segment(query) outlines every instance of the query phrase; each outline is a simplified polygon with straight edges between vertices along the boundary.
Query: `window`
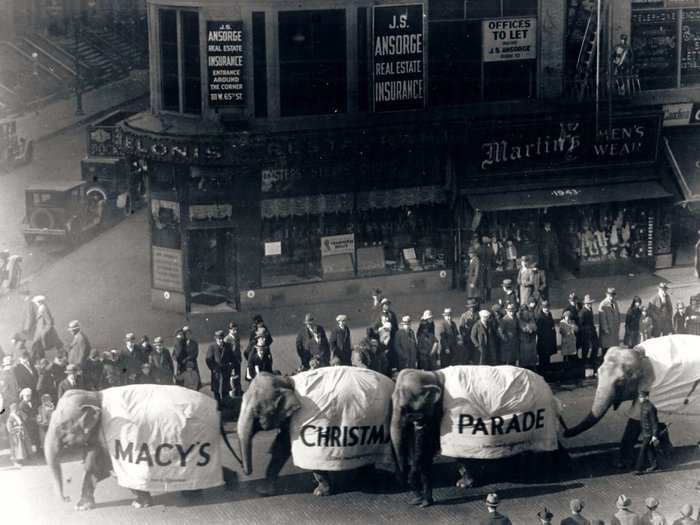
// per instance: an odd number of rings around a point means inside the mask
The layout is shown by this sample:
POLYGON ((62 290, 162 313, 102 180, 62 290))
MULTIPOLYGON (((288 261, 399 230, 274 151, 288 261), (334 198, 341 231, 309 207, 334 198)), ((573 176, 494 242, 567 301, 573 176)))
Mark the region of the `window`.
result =
POLYGON ((345 12, 341 10, 319 10, 317 11, 279 12, 280 101, 282 116, 290 116, 346 112, 346 31, 345 12))
POLYGON ((267 66, 266 47, 265 16, 265 12, 252 12, 253 46, 253 69, 255 116, 259 118, 267 116, 267 66))
POLYGON ((532 15, 537 15, 537 0, 466 0, 465 10, 467 19, 478 19, 500 17, 506 17, 532 15))
POLYGON ((700 84, 700 9, 634 9, 632 15, 631 33, 632 67, 638 72, 641 89, 646 90, 686 87, 700 84))
POLYGON ((159 13, 161 84, 161 106, 163 110, 194 114, 201 114, 201 84, 199 16, 197 12, 184 10, 162 9, 159 13))

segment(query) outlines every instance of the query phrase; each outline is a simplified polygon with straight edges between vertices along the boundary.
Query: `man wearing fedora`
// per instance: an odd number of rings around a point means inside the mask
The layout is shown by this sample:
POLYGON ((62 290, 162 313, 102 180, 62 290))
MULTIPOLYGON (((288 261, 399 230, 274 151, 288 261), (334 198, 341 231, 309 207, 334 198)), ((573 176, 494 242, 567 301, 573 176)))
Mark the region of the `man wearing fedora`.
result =
POLYGON ((510 519, 506 516, 498 512, 497 508, 500 502, 499 496, 495 493, 489 493, 486 498, 485 502, 488 515, 479 520, 479 525, 511 525, 510 519))
POLYGON ((467 297, 472 299, 481 300, 486 298, 486 276, 487 270, 484 263, 480 260, 478 253, 475 249, 470 249, 468 253, 469 261, 467 268, 467 285, 466 287, 467 297))
POLYGON ((234 356, 233 349, 230 343, 225 341, 225 334, 223 330, 216 330, 214 334, 214 342, 210 343, 207 350, 205 361, 210 371, 211 380, 210 383, 211 389, 215 399, 220 403, 224 400, 228 399, 230 390, 230 377, 233 366, 234 356))
POLYGON ((512 279, 504 279, 502 282, 501 288, 499 289, 495 298, 497 303, 503 308, 509 303, 518 304, 518 299, 517 294, 513 287, 513 283, 512 279))
POLYGON ((484 309, 479 311, 479 321, 474 324, 471 334, 471 341, 480 356, 480 365, 489 365, 494 366, 499 364, 497 333, 494 329, 494 325, 490 321, 491 311, 484 309))
POLYGON ((398 330, 398 318, 394 311, 391 308, 391 300, 385 297, 380 300, 380 308, 381 306, 380 314, 373 326, 376 331, 378 331, 384 327, 386 323, 390 323, 390 331, 389 329, 390 336, 388 345, 386 345, 386 349, 388 350, 390 355, 394 353, 392 352, 395 335, 398 330))
POLYGON ((498 332, 500 352, 500 364, 510 365, 514 365, 518 362, 519 356, 519 345, 520 341, 519 326, 519 322, 515 315, 516 307, 513 302, 505 304, 505 315, 498 321, 498 332))
POLYGON ((561 521, 560 525, 591 525, 591 522, 582 515, 582 511, 584 507, 583 501, 579 499, 572 499, 569 505, 571 514, 562 520, 561 521))
POLYGON ((122 365, 126 368, 126 384, 135 384, 137 378, 141 371, 141 366, 147 361, 147 357, 141 346, 136 343, 136 338, 134 333, 130 332, 125 335, 125 344, 121 354, 122 365))
POLYGON ((517 282, 519 289, 520 304, 524 305, 528 304, 530 296, 532 295, 534 286, 534 275, 530 267, 531 261, 530 257, 526 255, 521 258, 521 266, 517 275, 517 282))
POLYGON ((641 517, 640 522, 641 525, 667 525, 667 522, 665 518, 657 509, 659 505, 659 501, 654 497, 649 497, 645 499, 645 507, 649 510, 641 517))
POLYGON ((296 344, 297 353, 300 359, 302 370, 308 370, 310 366, 310 362, 313 358, 318 368, 330 365, 330 346, 325 331, 322 326, 316 323, 312 314, 306 313, 303 326, 297 335, 296 344))
POLYGON ((604 359, 606 353, 609 348, 619 344, 619 330, 621 318, 619 307, 616 300, 616 289, 611 287, 606 289, 606 295, 599 305, 598 316, 600 331, 600 346, 602 350, 602 354, 601 359, 604 359))
POLYGON ((59 400, 66 391, 73 389, 81 389, 82 386, 78 378, 80 372, 80 368, 74 364, 68 364, 66 368, 66 378, 59 383, 57 394, 59 400))
POLYGON ((579 333, 581 337, 581 356, 586 367, 592 368, 596 359, 599 347, 599 342, 598 333, 595 324, 595 318, 593 310, 593 300, 590 295, 585 294, 582 306, 579 312, 579 333))
POLYGON ((466 303, 466 309, 461 315, 458 323, 458 327, 462 344, 463 360, 465 364, 477 364, 479 360, 479 356, 475 354, 477 353, 471 338, 471 331, 475 323, 478 322, 477 305, 476 301, 472 299, 468 299, 466 303))
POLYGON ((445 308, 442 315, 443 317, 439 333, 440 351, 439 359, 441 364, 440 366, 444 368, 453 364, 463 364, 457 362, 458 341, 459 331, 456 324, 452 319, 452 312, 451 308, 445 308))
POLYGON ((672 300, 668 292, 668 287, 666 283, 662 282, 658 286, 657 294, 649 301, 648 310, 653 322, 653 337, 657 337, 665 335, 669 335, 673 333, 673 307, 672 300))
POLYGON ((552 520, 554 516, 550 510, 546 506, 540 511, 538 512, 537 516, 539 520, 541 525, 552 525, 552 520))
POLYGON ((699 522, 693 518, 693 509, 692 505, 686 503, 681 507, 680 511, 681 517, 673 522, 673 525, 695 525, 699 522))
POLYGON ((329 341, 331 356, 331 364, 350 366, 351 362, 352 347, 350 330, 347 324, 347 316, 343 314, 336 315, 336 325, 331 332, 329 337, 329 341))
POLYGON ((639 525, 640 523, 638 515, 631 510, 632 503, 630 498, 623 494, 617 498, 616 504, 618 511, 613 516, 609 525, 639 525))
POLYGON ((417 342, 415 333, 411 328, 411 317, 407 315, 402 317, 396 337, 395 347, 396 353, 396 371, 398 371, 409 368, 414 369, 418 368, 417 342))
POLYGON ((657 469, 657 459, 655 447, 659 444, 659 423, 656 408, 650 400, 648 391, 643 390, 639 392, 640 427, 641 431, 640 434, 641 447, 638 454, 635 469, 637 475, 652 472, 657 469), (644 470, 645 461, 648 461, 649 466, 644 470))
POLYGON ((68 347, 68 363, 76 365, 82 369, 82 368, 89 357, 91 346, 88 339, 81 330, 80 321, 74 320, 68 324, 68 330, 72 337, 72 339, 68 347))

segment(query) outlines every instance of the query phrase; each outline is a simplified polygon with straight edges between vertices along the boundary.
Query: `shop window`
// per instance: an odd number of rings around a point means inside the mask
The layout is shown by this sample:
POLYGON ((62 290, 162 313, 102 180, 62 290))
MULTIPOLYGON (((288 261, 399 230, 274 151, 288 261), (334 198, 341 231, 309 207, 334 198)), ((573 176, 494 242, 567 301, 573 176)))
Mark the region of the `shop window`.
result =
POLYGON ((631 36, 632 57, 630 61, 633 69, 639 73, 640 86, 642 90, 665 89, 700 85, 700 9, 635 9, 633 5, 631 36))
POLYGON ((280 103, 282 116, 290 116, 340 113, 346 111, 346 31, 345 12, 340 10, 279 12, 280 103))
POLYGON ((538 0, 466 0, 466 17, 472 19, 479 19, 499 17, 533 15, 537 15, 538 0))
POLYGON ((444 0, 437 2, 430 2, 428 8, 429 20, 439 20, 460 19, 464 18, 465 10, 465 0, 444 0))
POLYGON ((160 9, 159 14, 161 88, 161 105, 163 110, 194 114, 201 114, 201 86, 199 16, 197 12, 184 10, 166 9, 160 9))
POLYGON ((266 45, 265 12, 252 12, 253 46, 253 60, 255 113, 255 117, 262 118, 267 117, 267 54, 266 45))

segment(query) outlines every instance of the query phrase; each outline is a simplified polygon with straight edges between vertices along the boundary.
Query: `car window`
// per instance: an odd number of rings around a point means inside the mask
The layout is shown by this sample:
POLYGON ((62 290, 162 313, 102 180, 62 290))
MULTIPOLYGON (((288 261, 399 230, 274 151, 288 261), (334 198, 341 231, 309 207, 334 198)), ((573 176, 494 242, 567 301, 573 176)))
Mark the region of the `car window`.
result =
POLYGON ((54 195, 50 193, 45 193, 37 192, 33 194, 33 201, 34 205, 37 205, 47 203, 53 200, 54 195))

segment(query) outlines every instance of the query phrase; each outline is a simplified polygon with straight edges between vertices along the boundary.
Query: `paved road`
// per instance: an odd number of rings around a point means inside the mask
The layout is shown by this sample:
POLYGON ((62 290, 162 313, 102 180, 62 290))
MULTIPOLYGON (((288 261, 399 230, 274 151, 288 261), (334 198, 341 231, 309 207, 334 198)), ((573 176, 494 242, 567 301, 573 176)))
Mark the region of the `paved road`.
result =
MULTIPOLYGON (((474 524, 483 508, 482 501, 488 492, 496 489, 504 500, 502 508, 516 524, 536 523, 535 514, 545 504, 560 521, 571 498, 578 497, 586 501, 586 516, 604 518, 608 523, 618 494, 624 493, 632 498, 634 508, 641 512, 645 496, 654 495, 662 501, 662 509, 669 518, 677 519, 680 506, 686 502, 697 504, 700 497, 693 489, 698 476, 698 452, 695 444, 700 426, 699 421, 685 422, 669 419, 677 450, 674 462, 667 470, 639 477, 609 469, 612 442, 620 436, 624 420, 624 414, 611 412, 595 429, 566 443, 574 454, 573 468, 556 481, 537 481, 533 472, 519 473, 523 480, 487 485, 464 491, 453 486, 456 477, 455 464, 443 459, 435 467, 437 504, 430 509, 420 510, 408 505, 411 494, 396 487, 390 474, 382 470, 369 482, 354 484, 346 478, 340 478, 340 493, 326 498, 316 498, 310 494, 313 487, 310 475, 288 465, 283 474, 283 487, 280 495, 264 499, 256 495, 255 489, 267 461, 266 448, 272 433, 261 434, 255 441, 254 474, 249 479, 240 473, 227 451, 222 451, 227 466, 239 473, 239 482, 231 492, 223 488, 207 490, 197 500, 187 500, 175 494, 157 495, 154 508, 135 510, 129 506, 130 492, 117 486, 113 478, 100 484, 96 493, 98 507, 88 513, 76 513, 70 504, 62 504, 54 495, 46 467, 42 465, 27 466, 20 470, 9 467, 7 455, 0 455, 0 502, 8 523, 137 524, 209 523, 260 524, 368 524, 393 523, 474 524)), ((556 392, 564 404, 567 421, 572 422, 585 413, 594 388, 588 387, 556 392)), ((75 502, 78 497, 81 478, 80 462, 72 461, 65 465, 66 492, 75 502)), ((514 479, 514 472, 500 472, 503 477, 514 479)))

